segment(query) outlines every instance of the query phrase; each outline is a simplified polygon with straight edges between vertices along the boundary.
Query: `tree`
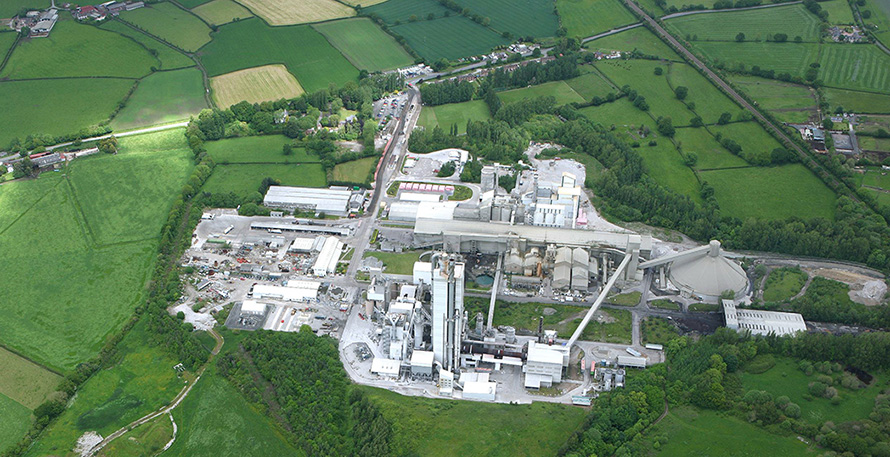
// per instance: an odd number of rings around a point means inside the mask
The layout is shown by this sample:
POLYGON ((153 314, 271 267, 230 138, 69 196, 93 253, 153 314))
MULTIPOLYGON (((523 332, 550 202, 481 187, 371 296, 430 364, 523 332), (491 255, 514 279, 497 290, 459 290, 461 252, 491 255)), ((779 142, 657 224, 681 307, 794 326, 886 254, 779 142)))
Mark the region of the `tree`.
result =
POLYGON ((788 35, 784 33, 778 33, 773 36, 773 41, 780 43, 786 42, 788 38, 788 35))
POLYGON ((19 178, 26 177, 33 175, 36 169, 36 167, 30 159, 27 157, 20 161, 16 162, 13 166, 13 177, 17 179, 19 178))
POLYGON ((654 68, 654 74, 658 76, 663 74, 663 70, 662 67, 659 66, 654 68))
POLYGON ((700 116, 696 116, 690 120, 690 125, 693 127, 700 127, 704 125, 703 120, 700 116))
POLYGON ((675 88, 675 94, 678 100, 683 100, 687 97, 688 93, 688 88, 684 86, 679 86, 675 88))
POLYGON ((720 116, 717 122, 718 125, 723 125, 727 124, 731 121, 732 117, 731 113, 725 112, 720 115, 720 116))
POLYGON ((692 167, 696 165, 698 159, 697 154, 693 153, 694 152, 691 152, 684 154, 684 162, 687 166, 692 167))
POLYGON ((794 38, 794 42, 797 43, 802 43, 802 41, 803 41, 801 36, 795 36, 794 38))
POLYGON ((737 34, 735 38, 735 41, 740 42, 744 42, 745 40, 745 34, 741 32, 737 34))
POLYGON ((796 419, 800 417, 801 413, 801 408, 795 403, 789 403, 784 410, 785 415, 790 418, 796 419))
POLYGON ((675 129, 672 124, 672 119, 669 117, 659 117, 656 122, 658 132, 667 137, 673 137, 675 133, 675 129))
POLYGON ((289 156, 293 154, 293 145, 289 143, 285 143, 287 144, 284 144, 282 149, 283 155, 288 156, 289 156))
POLYGON ((115 136, 112 136, 98 141, 98 148, 100 152, 110 154, 115 154, 118 150, 118 142, 115 136))
POLYGON ((456 169, 454 161, 449 161, 442 165, 437 175, 439 177, 450 177, 455 173, 456 169))

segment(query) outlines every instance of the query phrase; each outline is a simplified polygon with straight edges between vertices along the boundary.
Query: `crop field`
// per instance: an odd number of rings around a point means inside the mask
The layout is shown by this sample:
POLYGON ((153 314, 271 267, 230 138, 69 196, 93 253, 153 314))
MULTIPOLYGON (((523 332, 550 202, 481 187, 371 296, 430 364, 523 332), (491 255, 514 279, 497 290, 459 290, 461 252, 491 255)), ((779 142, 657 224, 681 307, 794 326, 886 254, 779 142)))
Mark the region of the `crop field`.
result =
POLYGON ((115 117, 111 123, 111 127, 117 131, 187 119, 192 115, 196 115, 203 109, 207 107, 204 97, 203 77, 199 69, 193 68, 187 68, 178 70, 159 72, 152 74, 140 81, 136 91, 132 94, 126 105, 115 117))
POLYGON ((197 17, 167 2, 148 5, 144 8, 122 13, 120 18, 184 50, 192 52, 197 50, 210 41, 210 29, 197 17))
POLYGON ((504 104, 545 96, 553 96, 556 100, 556 104, 560 105, 577 102, 582 103, 586 101, 585 98, 580 95, 565 81, 552 81, 549 82, 524 88, 510 90, 498 93, 498 96, 504 104))
POLYGON ((592 51, 602 51, 607 52, 615 50, 626 51, 632 51, 636 49, 640 52, 645 54, 658 56, 664 59, 677 60, 681 60, 680 56, 651 32, 644 27, 637 27, 620 33, 600 38, 596 40, 586 43, 584 47, 592 51))
POLYGON ((363 9, 366 12, 380 17, 387 25, 394 25, 397 23, 407 23, 413 15, 418 19, 425 18, 431 13, 436 17, 443 17, 448 9, 435 0, 388 0, 388 1, 363 9))
MULTIPOLYGON (((171 368, 178 362, 161 347, 150 341, 151 335, 143 318, 124 338, 118 346, 121 356, 111 367, 99 371, 78 389, 77 396, 69 408, 42 434, 29 451, 28 456, 68 455, 80 435, 87 431, 96 431, 104 436, 153 411, 168 403, 184 386, 184 380, 171 368)), ((166 416, 160 416, 165 420, 170 421, 166 416)))
POLYGON ((212 174, 202 189, 207 192, 216 193, 232 192, 244 198, 258 193, 258 189, 264 178, 269 177, 279 180, 283 186, 323 187, 327 185, 325 173, 320 163, 284 165, 278 164, 247 164, 217 165, 212 174))
POLYGON ((620 0, 557 0, 556 4, 562 26, 566 29, 568 37, 586 37, 615 28, 633 23, 637 21, 635 17, 624 5, 620 0))
POLYGON ((758 124, 754 121, 748 121, 744 122, 735 122, 725 125, 711 126, 710 131, 715 135, 719 133, 725 137, 733 139, 742 146, 741 156, 745 158, 768 157, 774 149, 781 147, 783 146, 758 124))
POLYGON ((763 293, 763 301, 772 302, 788 300, 801 291, 808 278, 807 273, 797 268, 778 268, 769 273, 763 293))
POLYGON ((712 84, 695 69, 688 65, 675 63, 671 65, 668 74, 668 79, 672 87, 684 86, 689 89, 685 102, 695 104, 694 110, 703 120, 707 124, 716 123, 722 113, 729 112, 734 118, 744 111, 712 84))
POLYGON ((757 101, 758 105, 770 111, 781 120, 786 121, 789 115, 797 119, 805 118, 815 114, 816 108, 815 98, 809 88, 794 84, 748 76, 736 76, 731 78, 733 83, 752 98, 757 101))
POLYGON ((663 138, 659 138, 657 146, 649 146, 645 143, 636 150, 642 157, 648 174, 659 183, 681 194, 689 196, 693 201, 700 202, 699 183, 694 172, 685 165, 680 155, 671 142, 663 138))
POLYGON ((367 157, 360 159, 341 163, 336 165, 332 171, 332 179, 336 181, 356 183, 363 183, 368 182, 370 173, 375 169, 380 157, 367 157))
POLYGON ((422 457, 441 457, 461 455, 483 455, 489 457, 525 457, 555 455, 560 447, 581 424, 588 413, 585 409, 543 402, 537 402, 527 405, 496 404, 403 396, 386 390, 359 386, 381 410, 385 418, 393 423, 394 448, 408 450, 410 454, 422 457), (495 428, 489 424, 499 424, 495 428))
POLYGON ((355 10, 334 0, 303 0, 296 2, 289 0, 239 0, 239 2, 268 23, 273 26, 292 25, 325 21, 339 18, 355 16, 355 10))
POLYGON ((10 81, 0 82, 0 99, 4 100, 4 106, 15 106, 15 110, 0 110, 0 146, 5 147, 15 137, 25 138, 29 134, 45 133, 53 136, 76 132, 85 127, 95 125, 107 119, 120 100, 122 100, 134 83, 132 80, 116 79, 59 79, 52 80, 10 81))
POLYGON ((232 0, 214 0, 210 2, 194 8, 192 12, 211 24, 220 25, 254 16, 249 10, 232 0))
POLYGON ((354 18, 313 25, 313 28, 325 36, 329 42, 343 54, 355 67, 373 72, 393 69, 413 65, 414 59, 396 42, 394 38, 381 30, 377 25, 367 18, 354 18))
POLYGON ((422 251, 407 251, 399 253, 389 252, 365 251, 363 258, 373 257, 384 263, 386 274, 400 274, 409 275, 413 273, 413 264, 419 260, 422 251))
POLYGON ((595 96, 599 96, 603 97, 612 92, 617 93, 617 89, 613 87, 610 83, 597 72, 593 72, 574 78, 565 81, 575 92, 587 101, 591 100, 595 96))
POLYGON ((748 166, 747 162, 741 158, 732 154, 721 146, 713 136, 708 131, 703 128, 697 128, 687 127, 677 129, 674 138, 678 143, 683 153, 694 153, 697 157, 697 164, 693 167, 700 170, 731 167, 748 166))
POLYGON ((269 65, 240 70, 211 78, 210 82, 216 104, 222 108, 226 108, 242 101, 253 103, 278 100, 284 98, 296 98, 305 92, 295 77, 288 72, 286 66, 280 65, 269 65))
POLYGON ((485 54, 495 47, 507 44, 511 41, 489 29, 484 27, 463 16, 453 16, 430 21, 418 21, 391 27, 390 30, 406 39, 408 45, 422 57, 434 61, 443 58, 451 60, 473 55, 485 54))
POLYGON ((145 48, 136 43, 113 32, 108 32, 92 26, 80 24, 73 21, 59 21, 49 37, 32 39, 20 43, 16 48, 0 77, 12 79, 26 79, 51 77, 104 76, 135 78, 147 75, 158 62, 145 48))
POLYGON ((453 125, 457 126, 459 135, 465 133, 468 121, 480 121, 492 118, 487 103, 481 100, 475 100, 466 102, 433 106, 423 106, 417 124, 425 128, 430 129, 434 128, 438 125, 444 130, 448 131, 453 125))
POLYGON ((47 8, 50 6, 50 2, 45 0, 3 0, 0 4, 0 18, 10 18, 24 8, 47 8))
POLYGON ((812 43, 782 43, 746 42, 742 43, 716 42, 694 42, 694 46, 700 49, 704 55, 717 62, 722 62, 727 65, 743 64, 748 68, 756 65, 766 70, 773 70, 778 73, 787 72, 793 75, 802 76, 811 63, 819 62, 819 45, 812 43))
POLYGON ((765 219, 783 219, 794 216, 806 219, 821 217, 831 220, 834 216, 836 201, 836 195, 800 163, 773 167, 757 167, 699 172, 702 180, 707 181, 715 190, 715 195, 724 214, 743 219, 750 217, 765 219), (786 204, 793 200, 794 205, 786 204))
POLYGON ((766 41, 768 34, 787 33, 789 41, 793 41, 795 37, 800 36, 804 42, 818 42, 820 35, 819 19, 800 4, 770 8, 705 14, 697 14, 670 19, 664 22, 684 36, 697 36, 696 41, 720 41, 735 42, 735 38, 738 33, 744 33, 747 41, 766 41))
POLYGON ((791 457, 814 455, 805 444, 793 436, 783 436, 767 433, 757 425, 715 411, 698 409, 690 406, 672 408, 667 416, 650 432, 646 432, 648 436, 664 435, 669 437, 667 443, 662 445, 655 456, 662 457, 683 457, 693 455, 700 457, 718 457, 730 455, 734 457, 757 457, 765 455, 779 455, 791 457))
POLYGON ((148 35, 143 32, 126 25, 119 21, 107 21, 101 25, 102 29, 119 33, 136 41, 141 44, 146 48, 157 53, 157 58, 160 62, 159 69, 168 70, 195 66, 195 62, 184 54, 176 50, 148 35))
POLYGON ((559 25, 557 16, 554 11, 554 0, 454 0, 464 8, 469 8, 471 12, 491 19, 490 27, 501 33, 508 32, 515 37, 548 37, 554 35, 559 25))
POLYGON ((252 18, 223 26, 214 36, 214 40, 202 50, 202 60, 210 76, 217 76, 237 70, 271 64, 284 64, 287 68, 298 80, 303 89, 310 92, 328 88, 330 82, 338 86, 358 78, 358 70, 319 33, 308 26, 278 27, 269 27, 258 19, 252 18), (296 47, 293 43, 301 44, 296 47))
POLYGON ((820 3, 821 8, 829 13, 828 20, 833 24, 851 25, 855 24, 851 7, 849 5, 845 0, 832 0, 820 3))
POLYGON ((0 373, 0 396, 5 396, 20 404, 31 411, 46 400, 55 390, 63 378, 30 361, 0 347, 0 362, 4 368, 0 373))
POLYGON ((879 92, 890 93, 890 57, 874 46, 868 46, 864 45, 854 46, 839 44, 825 44, 822 49, 819 74, 825 85, 849 89, 859 89, 879 92))
POLYGON ((220 140, 204 143, 209 155, 219 164, 253 164, 292 163, 319 162, 317 157, 306 152, 305 148, 294 148, 292 155, 287 156, 283 155, 283 146, 292 141, 283 135, 266 135, 264 136, 253 136, 220 140))
MULTIPOLYGON (((684 126, 689 124, 694 115, 682 102, 673 96, 673 89, 669 86, 666 75, 656 76, 653 69, 660 67, 667 70, 665 66, 657 62, 644 60, 633 60, 631 61, 616 61, 600 62, 596 66, 615 86, 621 87, 626 84, 645 97, 653 117, 666 116, 672 118, 674 126, 684 126)), ((690 92, 695 92, 692 87, 690 92)))

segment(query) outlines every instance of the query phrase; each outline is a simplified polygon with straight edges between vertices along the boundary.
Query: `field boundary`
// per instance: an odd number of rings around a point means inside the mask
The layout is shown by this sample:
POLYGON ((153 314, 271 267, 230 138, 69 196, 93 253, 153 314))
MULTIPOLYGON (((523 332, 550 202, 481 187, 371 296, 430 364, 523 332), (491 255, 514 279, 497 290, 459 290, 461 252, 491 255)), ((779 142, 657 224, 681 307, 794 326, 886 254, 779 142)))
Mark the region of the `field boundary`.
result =
MULTIPOLYGON (((23 217, 29 212, 47 196, 49 192, 62 183, 61 182, 57 183, 39 198, 30 206, 26 209, 18 216, 14 219, 4 228, 0 231, 0 235, 2 235, 7 231, 13 226, 23 217)), ((6 181, 9 182, 14 182, 12 181, 6 181)))
POLYGON ((63 373, 42 363, 37 361, 6 345, 0 342, 0 348, 1 348, 49 372, 57 375, 64 378, 65 376, 63 373))
POLYGON ((72 198, 74 208, 80 216, 82 221, 81 228, 84 232, 84 237, 91 248, 95 248, 99 245, 87 218, 78 199, 76 190, 67 173, 64 178, 67 184, 67 187, 72 198))
POLYGON ((3 70, 10 59, 14 50, 16 49, 18 45, 21 40, 21 36, 17 34, 16 38, 12 45, 7 52, 4 58, 0 64, 0 71, 3 70))

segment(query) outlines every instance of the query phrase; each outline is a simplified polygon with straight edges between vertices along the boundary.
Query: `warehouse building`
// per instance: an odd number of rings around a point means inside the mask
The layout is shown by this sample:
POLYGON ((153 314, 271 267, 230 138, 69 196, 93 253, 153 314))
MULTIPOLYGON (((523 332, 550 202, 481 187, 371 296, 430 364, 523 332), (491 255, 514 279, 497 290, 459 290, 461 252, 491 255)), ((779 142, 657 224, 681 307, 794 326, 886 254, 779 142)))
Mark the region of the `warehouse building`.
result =
POLYGON ((561 382, 564 358, 565 354, 557 348, 530 341, 528 345, 527 362, 525 368, 526 377, 525 380, 525 388, 538 389, 542 386, 551 388, 552 384, 561 382))
POLYGON ((284 286, 260 284, 254 285, 252 294, 254 298, 262 298, 275 299, 287 301, 313 301, 317 300, 318 292, 320 286, 320 282, 314 281, 295 281, 291 280, 284 286))
POLYGON ((806 324, 801 314, 794 313, 767 311, 748 309, 738 309, 732 300, 722 300, 726 327, 739 331, 749 331, 753 334, 760 335, 774 334, 780 336, 806 331, 806 324))
POLYGON ((313 266, 312 271, 315 276, 323 277, 335 273, 341 252, 344 244, 335 237, 331 236, 326 238, 323 246, 313 266))
POLYGON ((299 187, 277 186, 270 186, 264 199, 264 206, 277 209, 311 211, 339 216, 346 216, 351 211, 356 204, 360 205, 361 200, 356 201, 353 197, 354 192, 346 188, 332 188, 326 189, 299 187))

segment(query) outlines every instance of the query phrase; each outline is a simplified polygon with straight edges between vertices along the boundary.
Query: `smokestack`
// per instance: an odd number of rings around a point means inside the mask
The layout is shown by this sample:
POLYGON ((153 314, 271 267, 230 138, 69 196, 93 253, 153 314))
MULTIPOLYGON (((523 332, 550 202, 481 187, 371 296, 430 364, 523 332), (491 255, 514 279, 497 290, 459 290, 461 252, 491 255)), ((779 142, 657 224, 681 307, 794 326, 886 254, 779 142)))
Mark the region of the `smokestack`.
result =
POLYGON ((539 316, 538 329, 537 334, 539 343, 543 342, 543 322, 544 318, 543 316, 539 316))

